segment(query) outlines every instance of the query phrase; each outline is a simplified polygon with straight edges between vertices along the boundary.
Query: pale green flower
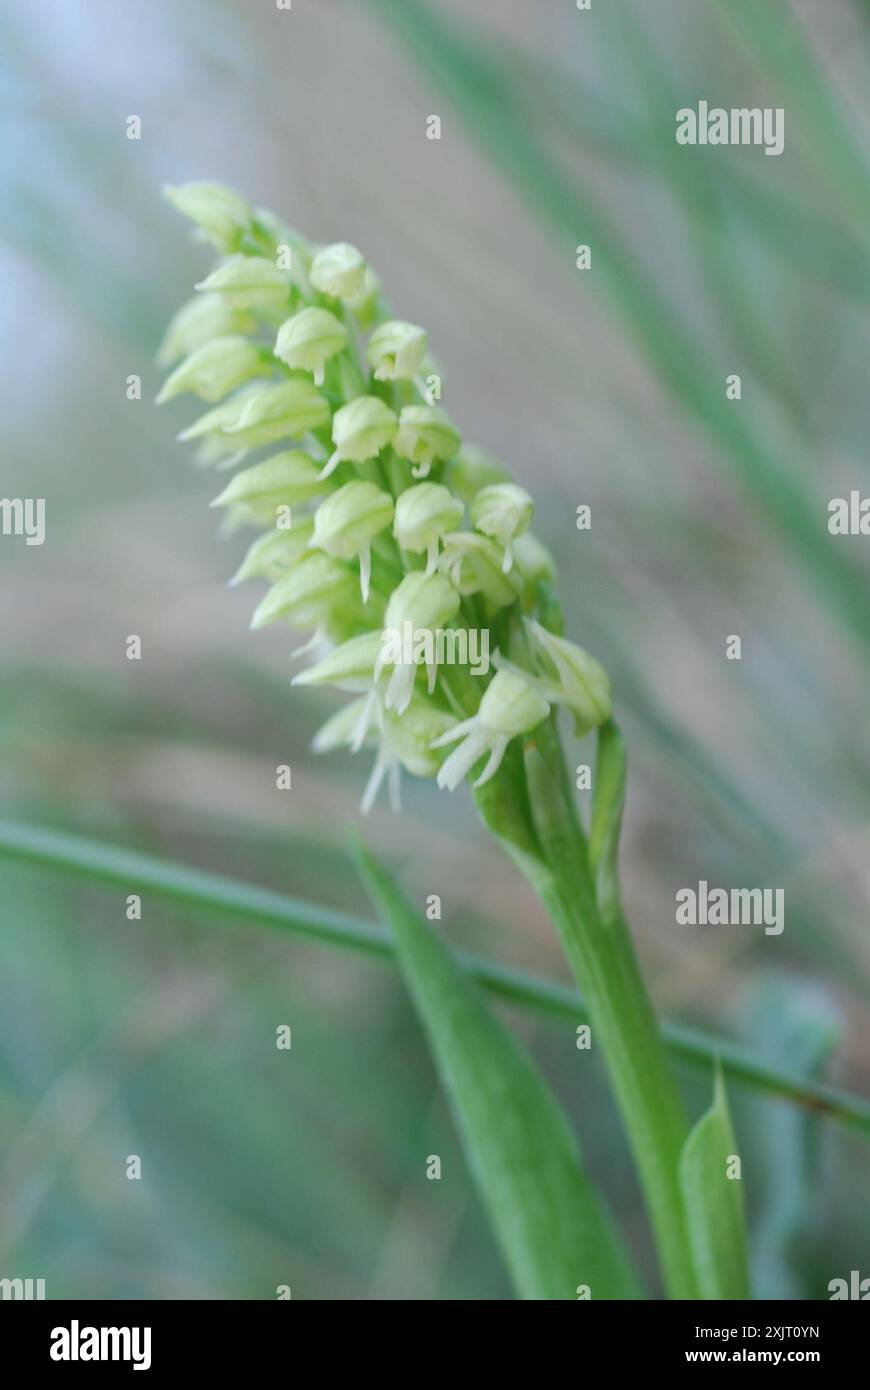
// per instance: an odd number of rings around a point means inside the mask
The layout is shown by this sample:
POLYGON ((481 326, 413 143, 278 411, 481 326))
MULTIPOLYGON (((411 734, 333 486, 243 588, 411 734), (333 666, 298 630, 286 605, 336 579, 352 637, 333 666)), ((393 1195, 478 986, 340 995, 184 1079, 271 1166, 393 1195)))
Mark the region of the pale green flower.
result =
POLYGON ((538 664, 538 672, 534 676, 520 670, 502 658, 496 658, 499 669, 513 672, 532 684, 550 703, 565 705, 574 716, 576 737, 581 737, 591 729, 605 722, 611 715, 611 693, 609 679, 605 670, 591 655, 578 645, 551 633, 535 620, 527 619, 526 624, 533 641, 533 652, 538 664))
POLYGON ((366 356, 377 380, 414 380, 425 356, 427 345, 427 334, 422 328, 407 322, 391 320, 378 326, 372 334, 366 347, 366 356))
POLYGON ((219 251, 225 253, 236 251, 244 235, 250 228, 254 216, 250 204, 233 190, 217 183, 193 182, 178 186, 165 185, 164 194, 175 207, 196 224, 201 233, 214 244, 219 251))
POLYGON ((366 395, 358 397, 336 411, 332 428, 334 451, 321 472, 323 477, 328 477, 342 461, 361 463, 377 457, 379 453, 395 436, 397 425, 396 415, 378 397, 366 395))
POLYGON ((274 350, 275 355, 291 369, 300 369, 312 372, 315 385, 323 385, 326 363, 346 347, 348 340, 347 329, 330 311, 309 306, 284 322, 279 329, 274 350))
POLYGON ((222 262, 207 278, 196 285, 196 290, 212 293, 219 292, 229 306, 236 309, 257 308, 280 308, 289 305, 293 284, 288 274, 267 258, 237 254, 222 262))
POLYGON ((531 597, 541 583, 554 583, 556 579, 556 566, 554 558, 549 551, 532 533, 527 531, 516 539, 513 546, 514 565, 531 597))
POLYGON ((463 597, 482 594, 491 613, 515 602, 522 591, 522 579, 516 574, 505 570, 503 550, 493 541, 479 534, 457 531, 446 534, 442 539, 442 553, 439 560, 439 568, 463 597))
POLYGON ((342 690, 352 692, 368 692, 374 684, 374 673, 381 647, 381 632, 376 630, 354 637, 334 648, 313 666, 307 668, 295 676, 292 683, 300 685, 333 685, 342 690))
MULTIPOLYGON (((271 529, 252 543, 239 570, 230 582, 233 586, 251 578, 263 578, 273 583, 283 576, 305 552, 313 535, 314 523, 313 517, 294 518, 290 527, 275 527, 273 515, 273 525, 271 529)), ((242 509, 244 520, 257 520, 248 506, 231 501, 223 504, 233 508, 238 506, 242 509)))
POLYGON ((229 393, 253 377, 271 375, 272 367, 262 350, 243 336, 221 336, 202 344, 174 370, 167 379, 156 399, 159 404, 185 393, 191 393, 210 403, 219 402, 229 393))
POLYGON ((171 320, 156 356, 157 363, 162 367, 172 366, 214 338, 239 334, 250 334, 256 331, 257 322, 254 316, 246 311, 234 309, 217 293, 201 293, 186 303, 171 320))
MULTIPOLYGON (((412 633, 429 632, 433 634, 446 627, 459 611, 460 597, 453 587, 440 575, 427 576, 420 570, 406 576, 394 591, 389 600, 384 620, 384 634, 403 634, 407 623, 412 633)), ((410 702, 418 669, 414 661, 399 660, 394 662, 385 695, 385 706, 396 710, 397 714, 402 714, 410 702)), ((390 645, 386 641, 381 649, 375 671, 376 682, 389 657, 390 645)), ((434 688, 437 672, 430 666, 428 673, 430 694, 434 688)))
POLYGON ((344 242, 316 250, 272 215, 213 185, 190 185, 169 195, 217 244, 226 257, 200 285, 199 297, 176 315, 161 348, 161 360, 175 365, 159 396, 160 401, 188 390, 213 405, 180 436, 197 442, 203 461, 229 465, 262 445, 289 438, 305 442, 237 472, 213 503, 232 521, 268 528, 250 547, 233 582, 256 577, 272 584, 254 613, 255 628, 278 620, 313 634, 303 651, 320 644, 320 658, 296 676, 296 685, 336 685, 360 697, 328 722, 316 739, 316 748, 373 744, 379 749, 364 800, 368 807, 385 776, 396 794, 400 766, 454 788, 480 756, 489 754, 482 781, 494 775, 509 741, 533 729, 558 704, 571 709, 579 733, 606 720, 611 708, 606 673, 584 650, 552 634, 531 616, 552 612, 553 558, 528 530, 534 505, 497 458, 463 441, 445 411, 433 404, 403 404, 431 360, 424 328, 386 315, 379 282, 358 250, 344 242), (497 672, 481 698, 475 663, 463 660, 457 638, 482 637, 509 650, 527 614, 526 672, 496 653, 497 672), (275 331, 273 349, 251 338, 259 320, 275 331), (406 460, 419 478, 438 465, 439 479, 409 486, 406 460), (351 315, 370 335, 361 361, 351 315), (279 265, 279 246, 290 246, 293 268, 279 265), (329 476, 342 465, 343 485, 334 489, 329 476), (474 530, 461 530, 466 504, 474 530), (334 449, 323 463, 328 430, 334 449))
POLYGON ((318 551, 310 551, 284 576, 273 585, 256 609, 251 624, 251 628, 258 629, 279 620, 285 621, 294 628, 304 630, 315 629, 317 637, 324 631, 333 611, 348 599, 356 590, 356 577, 348 567, 318 551))
POLYGON ((249 449, 270 443, 285 437, 299 438, 329 422, 330 412, 328 403, 307 380, 294 379, 281 383, 257 388, 241 405, 236 418, 223 424, 222 433, 235 440, 240 448, 249 449))
POLYGON ((513 563, 512 548, 513 539, 527 530, 532 518, 534 507, 533 500, 525 490, 512 483, 495 483, 482 489, 475 498, 471 506, 471 519, 477 530, 494 539, 504 547, 503 569, 507 572, 513 563))
POLYGON ((366 263, 359 251, 349 243, 338 243, 321 249, 315 256, 309 274, 312 285, 330 298, 352 299, 364 291, 366 263))
POLYGON ((292 508, 324 493, 326 489, 316 464, 303 451, 289 450, 275 455, 235 474, 221 494, 212 501, 211 506, 241 508, 245 516, 255 524, 273 527, 292 508))
POLYGON ((398 455, 411 461, 415 478, 427 476, 434 461, 450 459, 457 451, 461 442, 461 436, 450 421, 445 411, 437 407, 425 405, 403 407, 400 414, 398 430, 393 447, 398 455))
POLYGON ((456 725, 432 742, 435 749, 459 741, 458 746, 445 761, 438 774, 438 786, 452 790, 462 782, 473 765, 485 754, 489 755, 485 768, 474 784, 477 788, 490 780, 499 769, 510 739, 532 731, 548 716, 550 709, 548 702, 520 673, 499 669, 484 694, 477 715, 456 725))
POLYGON ((361 591, 363 603, 368 599, 371 574, 371 540, 393 521, 394 506, 392 497, 368 481, 350 481, 323 501, 316 512, 312 543, 334 557, 346 560, 359 557, 361 591))
POLYGON ((439 540, 445 533, 454 529, 461 521, 464 509, 462 503, 452 496, 447 488, 439 484, 422 482, 407 489, 398 496, 395 509, 394 536, 402 549, 414 553, 427 552, 426 574, 433 574, 437 565, 439 540))

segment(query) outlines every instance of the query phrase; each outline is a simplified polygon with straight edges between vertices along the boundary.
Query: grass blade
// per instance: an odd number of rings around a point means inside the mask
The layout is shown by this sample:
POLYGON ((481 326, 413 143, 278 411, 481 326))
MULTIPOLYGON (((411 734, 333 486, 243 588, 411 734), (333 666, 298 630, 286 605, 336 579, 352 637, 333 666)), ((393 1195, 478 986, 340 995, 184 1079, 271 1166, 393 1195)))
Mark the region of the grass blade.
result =
MULTIPOLYGON (((389 960, 394 956, 394 941, 388 932, 372 923, 223 876, 60 831, 0 820, 0 856, 99 883, 124 887, 126 891, 145 890, 185 908, 293 933, 330 945, 389 960)), ((819 1115, 829 1115, 870 1136, 870 1101, 800 1077, 760 1059, 743 1047, 683 1025, 664 1023, 662 1033, 667 1046, 681 1061, 708 1068, 717 1056, 730 1078, 753 1090, 799 1104, 819 1115)), ((588 1021, 588 1014, 575 990, 562 984, 534 977, 465 952, 456 956, 465 972, 493 995, 543 1017, 575 1025, 588 1021)))
POLYGON ((357 856, 366 885, 395 932, 400 966, 424 1028, 443 1085, 452 1106, 468 1162, 519 1295, 526 1299, 575 1299, 579 1286, 587 1286, 593 1299, 634 1299, 641 1293, 616 1228, 581 1167, 577 1145, 557 1101, 530 1058, 486 1006, 435 930, 429 928, 379 864, 359 845, 357 856))

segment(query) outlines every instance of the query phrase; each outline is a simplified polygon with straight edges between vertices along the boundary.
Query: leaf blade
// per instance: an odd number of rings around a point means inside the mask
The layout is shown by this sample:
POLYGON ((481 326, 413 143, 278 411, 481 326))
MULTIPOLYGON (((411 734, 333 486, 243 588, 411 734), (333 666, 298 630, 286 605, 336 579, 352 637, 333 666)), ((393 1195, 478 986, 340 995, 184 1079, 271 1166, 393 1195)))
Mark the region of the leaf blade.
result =
POLYGON ((526 1299, 573 1299, 580 1285, 587 1285, 593 1298, 632 1299, 642 1295, 615 1227, 580 1168, 578 1148, 557 1101, 530 1058, 489 1010, 435 932, 429 930, 380 865, 359 845, 357 855, 364 881, 396 934, 400 964, 454 1113, 464 1150, 497 1239, 520 1296, 526 1299))
POLYGON ((743 1300, 749 1298, 748 1264, 741 1178, 728 1178, 727 1173, 728 1160, 736 1153, 736 1143, 729 1112, 721 1068, 717 1064, 712 1105, 692 1129, 681 1155, 679 1176, 687 1214, 690 1240, 701 1297, 706 1300, 743 1300))

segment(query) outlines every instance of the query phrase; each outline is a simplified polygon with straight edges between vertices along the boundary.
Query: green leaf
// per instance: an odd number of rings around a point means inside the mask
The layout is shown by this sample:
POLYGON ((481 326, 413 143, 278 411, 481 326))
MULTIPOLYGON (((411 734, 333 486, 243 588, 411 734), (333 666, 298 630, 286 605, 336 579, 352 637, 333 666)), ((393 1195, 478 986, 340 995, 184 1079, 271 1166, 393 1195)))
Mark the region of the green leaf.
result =
POLYGON ((701 1297, 707 1300, 741 1300, 749 1297, 747 1257, 742 1177, 729 1177, 728 1172, 736 1147, 721 1069, 717 1063, 712 1106, 699 1120, 688 1137, 680 1161, 680 1180, 688 1221, 690 1242, 701 1297))
POLYGON ((427 1036, 440 1077, 451 1104, 466 1157, 519 1296, 525 1299, 575 1299, 579 1285, 588 1285, 592 1299, 634 1299, 642 1294, 613 1221, 583 1171, 575 1139, 554 1096, 528 1055, 492 1014, 435 931, 430 929, 377 862, 359 845, 357 855, 366 885, 395 932, 401 968, 427 1036))

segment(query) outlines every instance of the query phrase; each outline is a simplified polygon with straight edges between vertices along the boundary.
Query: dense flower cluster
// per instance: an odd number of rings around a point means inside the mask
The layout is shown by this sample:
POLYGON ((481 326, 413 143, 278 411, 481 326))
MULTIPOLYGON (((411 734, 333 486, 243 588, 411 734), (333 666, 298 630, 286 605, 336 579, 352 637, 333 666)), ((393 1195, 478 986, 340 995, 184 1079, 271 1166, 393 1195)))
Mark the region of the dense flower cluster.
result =
POLYGON ((540 618, 555 575, 550 555, 529 531, 534 502, 493 456, 467 444, 439 404, 440 388, 423 328, 392 318, 377 278, 358 250, 345 243, 318 248, 228 188, 196 182, 166 192, 222 257, 170 324, 158 360, 172 370, 157 400, 191 392, 211 407, 179 436, 197 443, 201 463, 225 470, 245 462, 214 501, 233 526, 254 526, 263 532, 249 548, 235 581, 256 577, 270 586, 253 615, 254 628, 278 621, 310 635, 297 654, 310 650, 315 660, 295 678, 298 684, 334 686, 356 697, 318 732, 315 749, 376 747, 376 759, 363 802, 367 810, 386 775, 395 801, 400 767, 453 790, 480 761, 476 786, 495 775, 510 740, 533 731, 558 703, 570 708, 580 734, 605 720, 611 711, 607 674, 586 652, 551 631, 540 618), (446 647, 455 659, 438 661, 427 638, 442 629, 460 636, 474 629, 491 641, 495 669, 483 673, 455 657, 459 641, 446 647), (415 637, 411 658, 391 657, 383 636, 408 629, 415 637))

